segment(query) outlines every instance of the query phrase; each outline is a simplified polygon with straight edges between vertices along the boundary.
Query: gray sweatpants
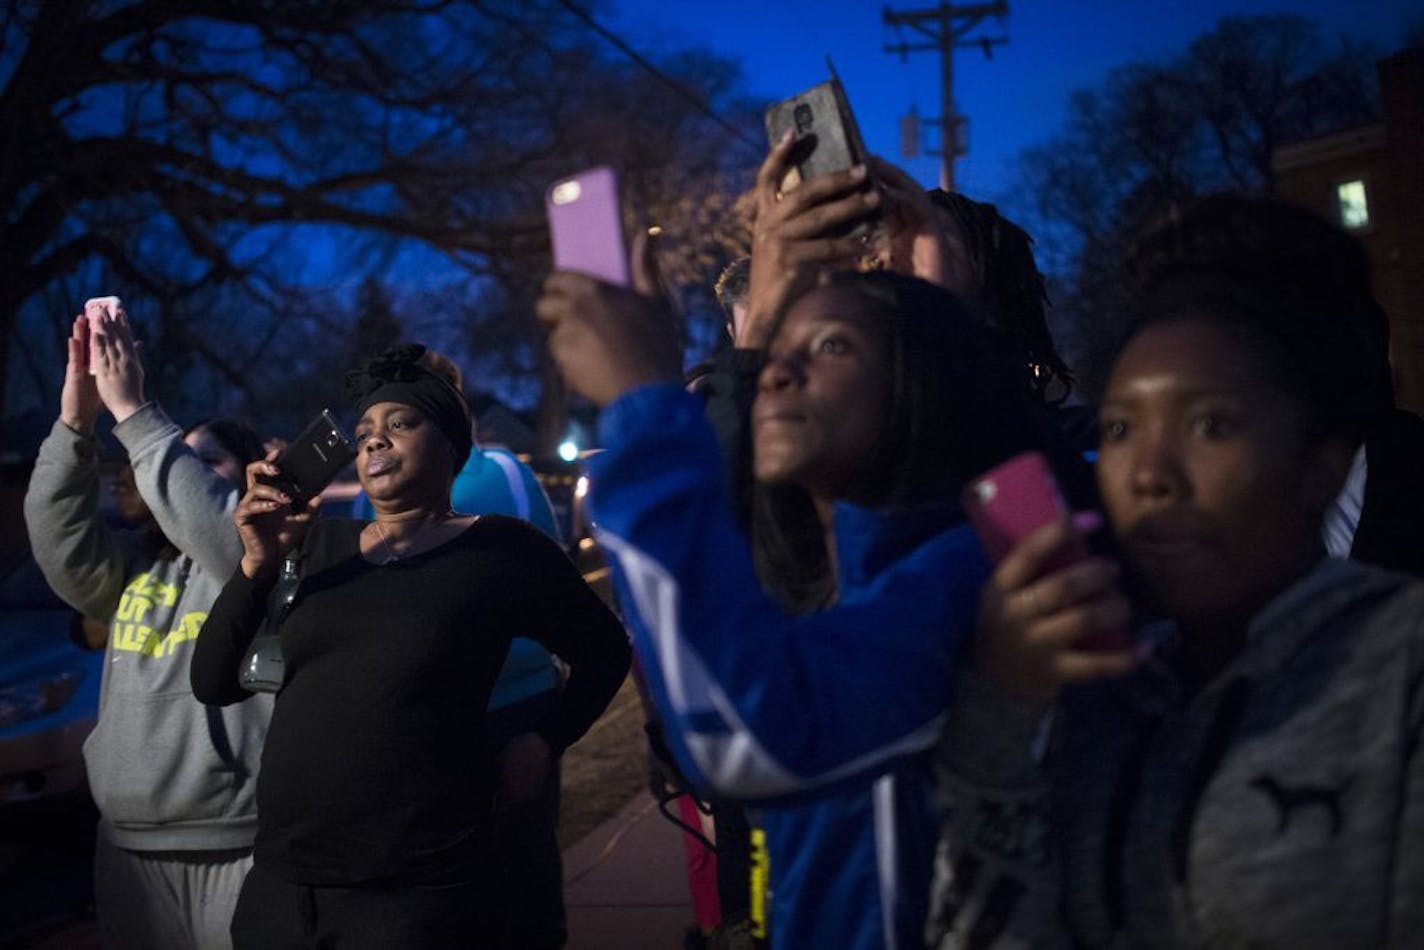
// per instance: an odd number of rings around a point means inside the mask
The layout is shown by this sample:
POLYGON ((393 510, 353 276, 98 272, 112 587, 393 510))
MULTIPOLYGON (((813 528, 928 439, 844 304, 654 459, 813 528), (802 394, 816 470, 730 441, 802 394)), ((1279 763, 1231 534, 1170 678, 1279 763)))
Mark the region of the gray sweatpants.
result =
POLYGON ((243 880, 252 864, 251 850, 142 852, 122 849, 107 841, 101 829, 96 846, 94 870, 96 911, 104 950, 232 950, 229 927, 243 880))

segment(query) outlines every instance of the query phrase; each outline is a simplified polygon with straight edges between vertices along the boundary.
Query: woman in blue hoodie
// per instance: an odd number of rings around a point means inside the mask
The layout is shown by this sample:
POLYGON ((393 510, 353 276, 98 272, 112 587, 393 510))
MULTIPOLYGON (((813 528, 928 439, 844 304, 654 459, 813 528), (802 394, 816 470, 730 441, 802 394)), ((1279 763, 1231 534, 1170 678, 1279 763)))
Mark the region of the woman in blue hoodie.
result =
POLYGON ((909 947, 921 942, 934 835, 926 754, 940 730, 960 643, 974 625, 977 591, 988 571, 981 550, 954 502, 967 479, 1007 457, 1049 440, 1020 373, 952 295, 926 282, 889 273, 836 274, 794 302, 772 339, 751 420, 757 478, 803 486, 828 516, 838 585, 837 603, 819 613, 791 617, 762 592, 729 508, 720 453, 699 401, 679 386, 677 345, 665 313, 651 299, 568 272, 551 276, 538 309, 553 353, 572 388, 604 406, 599 433, 604 452, 590 464, 592 511, 674 752, 688 775, 707 789, 763 803, 772 886, 771 929, 778 946, 909 947))

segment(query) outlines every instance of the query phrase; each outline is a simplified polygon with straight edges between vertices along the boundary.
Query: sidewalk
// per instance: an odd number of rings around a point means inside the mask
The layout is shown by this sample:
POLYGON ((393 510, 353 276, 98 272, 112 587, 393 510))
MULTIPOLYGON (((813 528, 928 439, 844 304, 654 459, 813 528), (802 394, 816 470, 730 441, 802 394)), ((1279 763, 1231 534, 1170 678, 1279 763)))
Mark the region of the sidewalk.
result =
POLYGON ((680 830, 661 815, 653 798, 643 791, 594 831, 564 852, 565 899, 569 936, 566 950, 679 950, 685 930, 694 923, 685 870, 684 853, 680 830))

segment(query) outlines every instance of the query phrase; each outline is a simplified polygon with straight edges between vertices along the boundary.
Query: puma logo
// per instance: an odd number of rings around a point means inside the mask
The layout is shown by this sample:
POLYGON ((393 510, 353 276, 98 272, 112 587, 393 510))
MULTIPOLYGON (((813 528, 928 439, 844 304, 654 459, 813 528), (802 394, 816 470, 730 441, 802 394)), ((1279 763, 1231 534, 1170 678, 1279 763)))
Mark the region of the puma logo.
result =
POLYGON ((1262 775, 1252 780, 1251 786, 1266 795, 1276 808, 1278 813, 1277 834, 1284 833, 1289 825, 1291 816, 1294 811, 1313 806, 1324 809, 1330 820, 1330 837, 1335 837, 1343 827, 1343 816, 1340 804, 1341 797, 1351 783, 1348 778, 1337 788, 1305 785, 1290 788, 1269 775, 1262 775))

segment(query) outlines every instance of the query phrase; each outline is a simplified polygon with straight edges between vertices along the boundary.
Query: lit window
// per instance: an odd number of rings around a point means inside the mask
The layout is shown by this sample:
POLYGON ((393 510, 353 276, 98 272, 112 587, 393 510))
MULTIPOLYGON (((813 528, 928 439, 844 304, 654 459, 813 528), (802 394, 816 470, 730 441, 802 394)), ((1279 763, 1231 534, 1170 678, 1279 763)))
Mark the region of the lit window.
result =
POLYGON ((1370 216, 1366 189, 1364 180, 1356 179, 1339 183, 1336 187, 1336 195, 1340 222, 1346 229, 1359 230, 1368 227, 1370 223, 1370 216))

